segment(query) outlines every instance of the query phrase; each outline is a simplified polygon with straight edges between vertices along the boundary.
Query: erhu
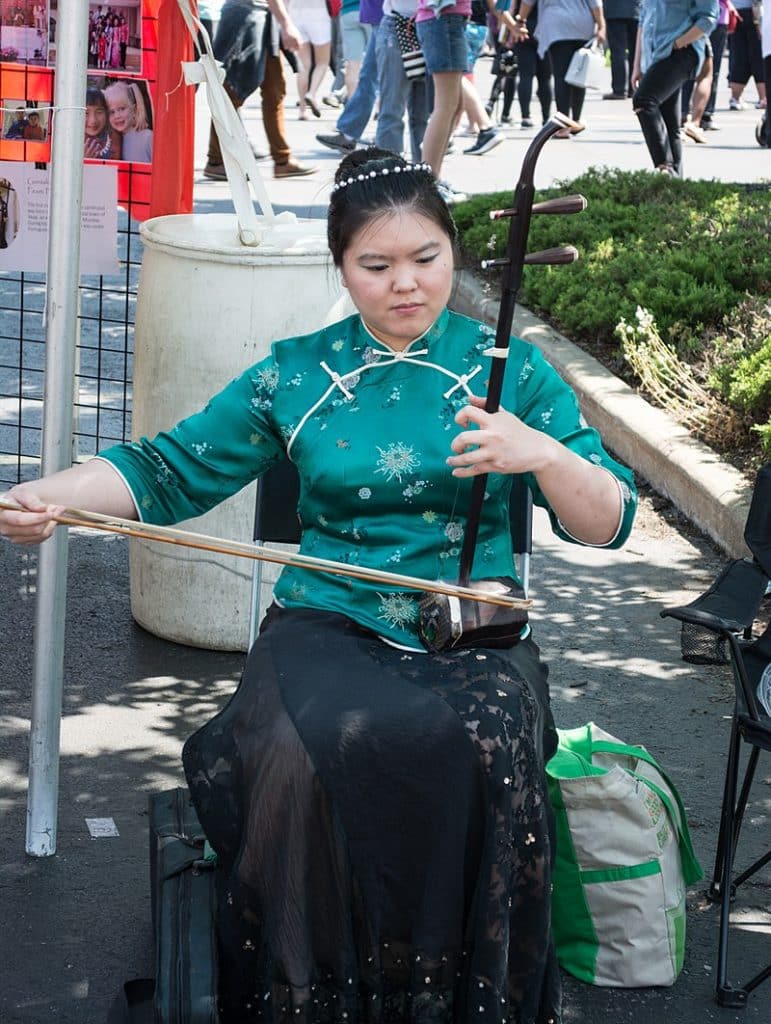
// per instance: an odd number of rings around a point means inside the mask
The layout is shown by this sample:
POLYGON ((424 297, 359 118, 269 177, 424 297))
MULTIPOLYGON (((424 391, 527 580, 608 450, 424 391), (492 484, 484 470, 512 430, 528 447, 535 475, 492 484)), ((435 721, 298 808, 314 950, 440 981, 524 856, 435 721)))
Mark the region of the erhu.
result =
MULTIPOLYGON (((558 131, 566 129, 575 134, 583 130, 583 126, 558 113, 547 122, 534 138, 526 151, 511 207, 490 212, 491 220, 510 219, 505 257, 482 261, 481 268, 501 267, 503 271, 501 286, 501 302, 496 328, 494 351, 485 408, 488 413, 498 412, 516 301, 525 265, 552 265, 573 263, 579 256, 574 246, 562 246, 527 254, 527 241, 532 214, 572 214, 586 209, 586 199, 579 195, 561 197, 534 204, 534 174, 536 162, 545 143, 558 131)), ((458 601, 453 595, 426 593, 420 601, 419 634, 428 651, 436 652, 473 647, 511 647, 516 643, 527 620, 526 605, 497 606, 488 602, 458 601)), ((512 577, 497 577, 470 581, 487 479, 486 474, 473 478, 468 517, 461 554, 458 586, 513 598, 525 598, 522 587, 512 577)))

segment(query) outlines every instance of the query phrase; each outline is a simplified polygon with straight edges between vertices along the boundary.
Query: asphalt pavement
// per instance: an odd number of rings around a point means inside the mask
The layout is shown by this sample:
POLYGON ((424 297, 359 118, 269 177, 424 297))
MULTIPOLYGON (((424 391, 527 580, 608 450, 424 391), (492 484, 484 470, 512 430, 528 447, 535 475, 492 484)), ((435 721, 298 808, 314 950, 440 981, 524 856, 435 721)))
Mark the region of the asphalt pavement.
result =
MULTIPOLYGON (((36 566, 36 555, 0 543, 0 808, 0 898, 2 902, 0 1020, 5 1024, 103 1024, 108 1006, 124 980, 152 973, 146 801, 149 793, 182 783, 180 752, 184 739, 222 705, 237 682, 243 655, 199 650, 161 640, 133 623, 129 603, 127 541, 71 531, 57 855, 36 860, 24 853, 36 566), (117 835, 92 839, 86 819, 112 819, 117 835)), ((666 500, 645 488, 637 525, 626 547, 617 553, 574 547, 553 539, 538 516, 532 570, 535 632, 552 669, 551 684, 557 724, 569 728, 593 720, 623 740, 643 743, 662 761, 679 786, 687 807, 696 852, 708 873, 713 860, 732 699, 731 681, 724 668, 692 666, 681 661, 677 624, 659 619, 661 608, 688 600, 705 587, 726 556, 666 500)), ((712 1000, 718 911, 703 899, 703 883, 690 890, 686 969, 671 989, 609 990, 565 979, 566 1023, 695 1024, 768 1020, 767 992, 755 993, 744 1011, 720 1010, 712 1000)), ((589 165, 647 168, 648 159, 629 102, 608 103, 590 96, 585 109, 586 132, 575 140, 550 142, 538 166, 538 186, 574 176, 589 165)), ((755 110, 729 112, 723 88, 717 116, 722 127, 705 146, 686 144, 686 175, 756 182, 771 178, 771 155, 754 142, 755 110)), ((269 194, 277 207, 305 216, 322 216, 337 157, 314 143, 314 132, 334 130, 335 112, 326 107, 319 122, 295 122, 294 90, 287 101, 289 134, 297 157, 320 164, 316 175, 273 182, 266 162, 269 194)), ((513 187, 531 129, 506 128, 507 141, 485 157, 449 156, 446 175, 456 187, 476 191, 513 187)), ((767 874, 738 899, 734 981, 767 960, 771 943, 771 888, 767 874)), ((760 850, 771 829, 771 778, 762 770, 749 816, 743 860, 760 850)), ((198 179, 195 204, 200 212, 228 210, 228 185, 198 179)), ((203 168, 207 116, 199 94, 196 167, 203 168)), ((243 115, 257 147, 263 146, 257 101, 248 103, 243 115)))

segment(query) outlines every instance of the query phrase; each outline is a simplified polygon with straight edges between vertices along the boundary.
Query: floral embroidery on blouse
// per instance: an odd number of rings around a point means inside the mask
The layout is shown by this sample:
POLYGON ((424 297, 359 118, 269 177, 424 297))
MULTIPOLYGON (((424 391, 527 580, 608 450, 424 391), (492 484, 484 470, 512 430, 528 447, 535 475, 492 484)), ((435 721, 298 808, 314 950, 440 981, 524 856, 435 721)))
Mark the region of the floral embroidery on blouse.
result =
POLYGON ((527 381, 532 375, 535 369, 532 363, 526 358, 522 365, 518 378, 518 382, 520 385, 526 383, 527 381))
POLYGON ((462 524, 456 521, 449 521, 445 528, 444 533, 448 540, 452 542, 457 542, 462 539, 464 532, 464 528, 462 524))
POLYGON ((395 479, 401 484, 403 475, 415 471, 420 465, 420 459, 412 446, 408 446, 402 442, 390 443, 386 449, 376 447, 381 456, 377 461, 376 474, 383 474, 388 482, 395 479))
POLYGON ((368 487, 361 487, 358 492, 358 497, 363 500, 369 500, 372 495, 372 490, 368 487))
POLYGON ((391 627, 404 628, 416 622, 418 618, 419 611, 417 601, 403 593, 384 594, 377 593, 380 600, 379 611, 379 618, 384 619, 391 627))
POLYGON ((416 480, 403 489, 402 494, 406 502, 410 503, 414 497, 416 497, 422 494, 426 488, 430 486, 430 481, 424 480, 416 480))

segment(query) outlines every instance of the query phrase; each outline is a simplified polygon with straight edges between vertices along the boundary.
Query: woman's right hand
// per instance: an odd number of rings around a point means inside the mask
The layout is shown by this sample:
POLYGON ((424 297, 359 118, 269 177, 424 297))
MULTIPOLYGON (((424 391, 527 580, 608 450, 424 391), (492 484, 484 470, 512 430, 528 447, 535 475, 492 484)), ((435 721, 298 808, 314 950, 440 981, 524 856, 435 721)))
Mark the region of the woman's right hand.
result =
POLYGON ((40 499, 29 485, 19 485, 0 497, 0 500, 22 506, 25 511, 13 511, 0 508, 0 535, 17 544, 34 545, 41 543, 51 536, 57 525, 53 518, 63 512, 64 506, 47 504, 40 499))

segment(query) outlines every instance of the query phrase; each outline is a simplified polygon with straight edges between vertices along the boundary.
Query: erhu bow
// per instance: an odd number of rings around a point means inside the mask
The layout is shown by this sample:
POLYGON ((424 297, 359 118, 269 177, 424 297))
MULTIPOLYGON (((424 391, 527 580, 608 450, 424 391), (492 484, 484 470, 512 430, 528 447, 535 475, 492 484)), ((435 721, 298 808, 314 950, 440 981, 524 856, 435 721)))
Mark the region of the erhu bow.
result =
MULTIPOLYGON (((527 607, 530 603, 520 595, 491 593, 442 581, 433 581, 362 566, 352 566, 347 563, 268 548, 250 543, 215 537, 174 528, 142 523, 134 520, 66 507, 61 514, 52 518, 59 524, 121 535, 153 542, 170 544, 200 550, 361 579, 372 582, 384 583, 395 588, 435 592, 457 600, 483 602, 511 609, 527 607)), ((0 500, 0 510, 30 512, 20 505, 0 500)))
MULTIPOLYGON (((533 139, 525 155, 511 208, 489 212, 491 220, 510 219, 505 257, 481 261, 482 268, 502 267, 501 298, 485 410, 492 414, 499 409, 516 301, 525 265, 556 265, 573 263, 580 255, 575 247, 567 245, 527 254, 527 242, 532 214, 570 214, 584 211, 587 199, 579 195, 561 197, 534 204, 534 174, 536 162, 545 143, 558 131, 568 129, 573 135, 583 130, 584 126, 558 113, 548 121, 533 139)), ((516 642, 528 618, 525 606, 502 608, 491 607, 489 602, 477 605, 472 602, 459 603, 453 596, 427 593, 420 603, 420 637, 425 646, 435 652, 467 647, 510 647, 516 642)), ((468 519, 461 551, 458 586, 472 589, 471 574, 488 474, 474 477, 471 492, 468 519)), ((524 597, 523 589, 510 576, 475 581, 473 589, 484 590, 499 596, 524 597)))

